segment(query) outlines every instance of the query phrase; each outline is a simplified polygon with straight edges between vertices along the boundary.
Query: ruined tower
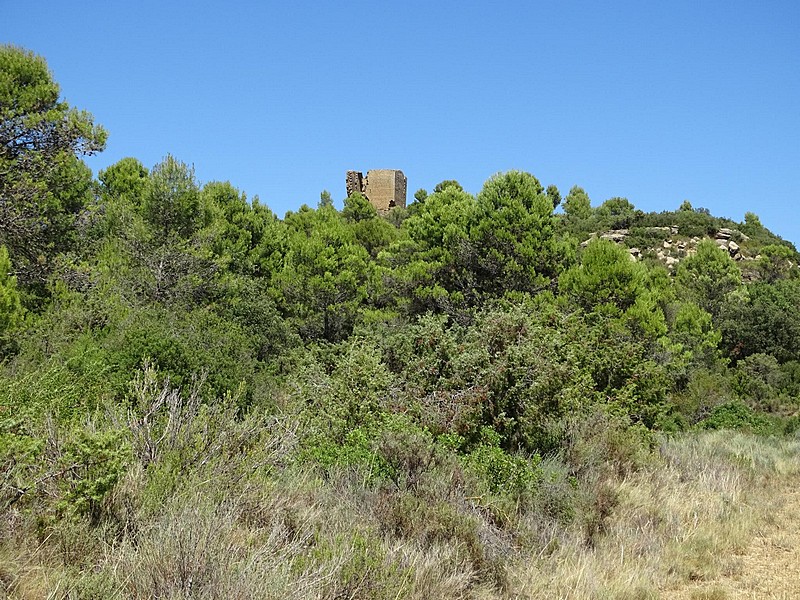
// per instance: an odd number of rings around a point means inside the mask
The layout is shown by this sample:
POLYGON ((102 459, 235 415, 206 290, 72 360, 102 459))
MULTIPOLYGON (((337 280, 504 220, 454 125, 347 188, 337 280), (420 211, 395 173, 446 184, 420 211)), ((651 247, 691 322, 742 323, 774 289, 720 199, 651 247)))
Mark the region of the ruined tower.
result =
POLYGON ((406 207, 407 179, 402 171, 389 169, 369 170, 365 178, 360 171, 348 171, 346 177, 347 196, 351 196, 355 191, 364 195, 380 214, 387 214, 393 207, 406 207))

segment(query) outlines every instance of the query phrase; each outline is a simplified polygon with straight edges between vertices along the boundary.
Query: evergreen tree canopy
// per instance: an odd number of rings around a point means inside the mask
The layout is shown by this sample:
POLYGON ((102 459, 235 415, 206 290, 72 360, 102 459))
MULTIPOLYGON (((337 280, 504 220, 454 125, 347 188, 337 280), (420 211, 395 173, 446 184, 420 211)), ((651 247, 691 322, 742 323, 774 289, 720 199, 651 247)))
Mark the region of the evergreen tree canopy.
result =
POLYGON ((26 282, 42 282, 50 268, 49 262, 56 253, 70 248, 75 242, 74 226, 76 217, 90 199, 91 175, 87 167, 75 157, 101 151, 105 146, 106 132, 94 123, 90 114, 70 107, 66 102, 59 100, 60 89, 53 79, 43 58, 15 46, 1 45, 0 50, 0 245, 6 246, 20 273, 20 280, 26 282))

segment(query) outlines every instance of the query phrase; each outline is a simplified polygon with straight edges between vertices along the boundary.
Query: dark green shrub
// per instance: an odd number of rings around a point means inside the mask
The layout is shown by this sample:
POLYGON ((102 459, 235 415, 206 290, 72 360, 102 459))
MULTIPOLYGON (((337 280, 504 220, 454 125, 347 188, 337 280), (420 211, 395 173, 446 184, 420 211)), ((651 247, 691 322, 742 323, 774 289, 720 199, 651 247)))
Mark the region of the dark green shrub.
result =
POLYGON ((476 477, 482 490, 491 494, 507 495, 516 499, 523 497, 532 493, 542 476, 539 466, 541 459, 537 454, 530 458, 519 455, 510 454, 500 447, 500 436, 490 428, 484 427, 481 432, 482 441, 463 458, 465 469, 476 477))
POLYGON ((756 433, 767 433, 770 429, 770 422, 765 415, 757 413, 741 401, 733 401, 714 407, 709 415, 698 424, 700 428, 713 430, 720 429, 746 430, 756 433))

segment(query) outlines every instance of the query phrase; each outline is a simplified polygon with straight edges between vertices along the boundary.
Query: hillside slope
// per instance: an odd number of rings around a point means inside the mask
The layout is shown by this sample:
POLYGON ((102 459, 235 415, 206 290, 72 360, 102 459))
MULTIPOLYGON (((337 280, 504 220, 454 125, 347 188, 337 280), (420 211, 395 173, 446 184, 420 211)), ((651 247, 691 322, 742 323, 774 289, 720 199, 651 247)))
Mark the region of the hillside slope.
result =
POLYGON ((408 207, 381 214, 357 192, 336 209, 329 194, 280 218, 227 182, 198 183, 192 167, 169 154, 151 169, 128 157, 93 176, 80 157, 102 148, 106 132, 62 101, 42 58, 0 45, 4 93, 17 100, 0 107, 0 295, 0 589, 14 598, 224 598, 231 597, 392 599, 419 598, 655 597, 663 585, 716 577, 724 570, 719 549, 746 548, 768 488, 796 469, 800 408, 800 276, 796 248, 770 233, 751 212, 738 224, 684 204, 676 211, 646 214, 621 197, 593 205, 577 185, 565 197, 526 171, 497 172, 474 196, 449 179, 408 207))

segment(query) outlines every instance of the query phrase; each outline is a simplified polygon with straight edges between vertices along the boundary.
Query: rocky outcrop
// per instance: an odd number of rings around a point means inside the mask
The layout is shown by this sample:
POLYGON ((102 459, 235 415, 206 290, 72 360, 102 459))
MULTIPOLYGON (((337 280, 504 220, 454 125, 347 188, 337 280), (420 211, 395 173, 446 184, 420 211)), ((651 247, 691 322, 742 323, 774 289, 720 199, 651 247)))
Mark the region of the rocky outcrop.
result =
POLYGON ((746 258, 742 253, 740 247, 732 238, 735 236, 744 241, 749 240, 748 237, 735 230, 727 228, 721 228, 716 233, 714 237, 715 241, 720 248, 726 250, 734 260, 745 260, 746 258))
POLYGON ((730 240, 733 234, 733 230, 726 228, 722 228, 717 231, 715 238, 718 240, 730 240))
MULTIPOLYGON (((695 254, 697 246, 703 238, 696 237, 686 238, 677 237, 679 230, 677 226, 655 227, 644 228, 644 232, 665 234, 666 239, 661 242, 658 248, 654 248, 650 251, 644 251, 637 247, 629 248, 629 254, 632 260, 640 260, 651 252, 654 252, 656 258, 663 263, 670 269, 674 269, 681 259, 695 254)), ((727 252, 735 261, 753 260, 753 258, 744 254, 740 246, 733 238, 743 241, 750 240, 747 236, 736 230, 721 227, 712 238, 719 247, 727 252)), ((590 238, 580 244, 583 248, 593 239, 598 237, 620 244, 625 243, 630 234, 630 229, 621 229, 592 234, 590 238)))
POLYGON ((622 229, 620 230, 614 230, 606 232, 600 235, 601 239, 606 239, 612 241, 616 243, 622 243, 630 232, 626 229, 622 229))

